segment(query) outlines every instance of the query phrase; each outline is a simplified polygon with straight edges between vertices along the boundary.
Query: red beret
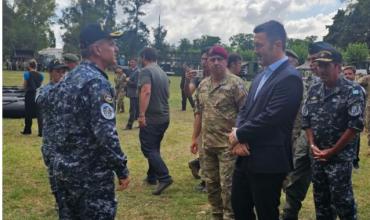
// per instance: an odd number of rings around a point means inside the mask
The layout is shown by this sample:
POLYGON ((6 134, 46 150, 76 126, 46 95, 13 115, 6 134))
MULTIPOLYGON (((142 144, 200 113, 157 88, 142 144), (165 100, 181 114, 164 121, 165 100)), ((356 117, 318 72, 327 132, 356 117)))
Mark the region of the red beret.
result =
POLYGON ((222 58, 227 59, 228 57, 228 53, 225 48, 224 48, 220 46, 216 45, 214 46, 210 49, 208 54, 209 56, 210 57, 218 55, 219 56, 224 57, 222 58))

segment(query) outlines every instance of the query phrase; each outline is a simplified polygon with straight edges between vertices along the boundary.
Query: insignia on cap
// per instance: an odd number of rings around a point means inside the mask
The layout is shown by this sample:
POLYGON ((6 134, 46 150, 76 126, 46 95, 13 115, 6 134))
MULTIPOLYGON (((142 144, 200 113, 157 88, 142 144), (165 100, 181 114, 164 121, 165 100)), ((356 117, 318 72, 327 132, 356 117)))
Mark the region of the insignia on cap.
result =
POLYGON ((101 113, 104 118, 108 120, 114 119, 115 115, 115 113, 114 108, 110 105, 106 103, 103 103, 101 106, 101 113))

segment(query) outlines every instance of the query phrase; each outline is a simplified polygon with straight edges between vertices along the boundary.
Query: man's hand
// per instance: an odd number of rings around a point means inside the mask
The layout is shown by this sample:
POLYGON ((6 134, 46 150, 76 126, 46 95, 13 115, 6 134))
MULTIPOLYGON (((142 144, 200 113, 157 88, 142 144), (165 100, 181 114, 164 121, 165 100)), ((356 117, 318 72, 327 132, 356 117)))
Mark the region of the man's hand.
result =
POLYGON ((249 151, 250 149, 248 144, 239 144, 241 143, 238 144, 232 148, 232 154, 239 156, 246 156, 250 155, 250 151, 249 151))
POLYGON ((138 119, 139 127, 142 128, 146 126, 147 124, 146 125, 146 120, 145 115, 142 115, 138 117, 138 119))
POLYGON ((333 147, 327 149, 321 150, 315 145, 311 145, 311 149, 313 157, 318 160, 321 161, 327 161, 332 155, 333 157, 334 152, 333 151, 333 147))
POLYGON ((130 181, 130 178, 128 177, 124 179, 118 179, 118 182, 117 191, 121 191, 125 190, 128 186, 130 181))
POLYGON ((188 70, 185 74, 186 79, 190 80, 196 76, 197 72, 196 70, 190 70, 192 69, 188 70))
POLYGON ((194 140, 193 140, 190 146, 190 149, 191 153, 196 154, 198 153, 198 141, 194 140))
POLYGON ((229 136, 229 141, 231 145, 231 149, 232 148, 239 143, 239 142, 235 136, 234 134, 237 128, 232 128, 232 132, 229 133, 228 138, 229 136))

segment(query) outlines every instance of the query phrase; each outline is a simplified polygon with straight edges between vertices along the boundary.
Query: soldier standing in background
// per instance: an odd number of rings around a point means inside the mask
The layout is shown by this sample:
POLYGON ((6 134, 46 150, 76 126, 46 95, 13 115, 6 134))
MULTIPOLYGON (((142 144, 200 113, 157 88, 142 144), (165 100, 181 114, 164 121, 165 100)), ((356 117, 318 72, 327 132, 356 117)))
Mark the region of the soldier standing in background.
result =
POLYGON ((115 68, 115 75, 114 79, 115 87, 115 96, 116 112, 123 113, 125 112, 124 100, 125 94, 126 96, 127 78, 125 73, 124 73, 122 68, 118 66, 118 67, 115 68))
POLYGON ((138 85, 139 69, 137 66, 137 59, 135 58, 131 58, 129 62, 129 64, 130 70, 128 74, 127 87, 127 94, 126 92, 127 98, 128 96, 130 100, 129 117, 125 130, 131 130, 133 125, 134 121, 137 120, 139 112, 138 89, 138 85))
POLYGON ((63 55, 64 62, 67 66, 68 67, 68 71, 72 71, 76 66, 78 66, 80 61, 78 56, 74 54, 70 53, 67 53, 63 55))
POLYGON ((186 75, 186 71, 187 73, 189 69, 187 65, 185 64, 184 63, 182 70, 180 85, 181 94, 182 100, 181 102, 182 106, 181 110, 184 111, 186 111, 186 108, 187 100, 189 100, 189 102, 192 108, 194 108, 194 102, 192 96, 187 96, 185 92, 185 87, 186 75))

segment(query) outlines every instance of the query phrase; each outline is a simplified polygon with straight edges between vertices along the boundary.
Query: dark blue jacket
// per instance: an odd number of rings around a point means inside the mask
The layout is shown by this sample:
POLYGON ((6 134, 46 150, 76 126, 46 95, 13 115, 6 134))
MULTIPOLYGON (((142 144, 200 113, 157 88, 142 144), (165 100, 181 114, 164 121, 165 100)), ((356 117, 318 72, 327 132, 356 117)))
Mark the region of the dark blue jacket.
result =
POLYGON ((238 115, 237 124, 237 137, 240 143, 249 143, 251 155, 244 157, 239 157, 237 161, 237 167, 243 169, 256 173, 287 173, 292 167, 292 137, 291 139, 293 125, 302 99, 303 91, 303 87, 302 78, 299 72, 286 61, 273 72, 259 92, 258 96, 253 100, 255 94, 259 83, 262 77, 261 73, 257 75, 250 88, 248 96, 244 105, 238 115))

